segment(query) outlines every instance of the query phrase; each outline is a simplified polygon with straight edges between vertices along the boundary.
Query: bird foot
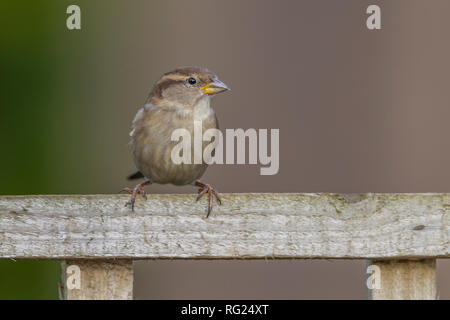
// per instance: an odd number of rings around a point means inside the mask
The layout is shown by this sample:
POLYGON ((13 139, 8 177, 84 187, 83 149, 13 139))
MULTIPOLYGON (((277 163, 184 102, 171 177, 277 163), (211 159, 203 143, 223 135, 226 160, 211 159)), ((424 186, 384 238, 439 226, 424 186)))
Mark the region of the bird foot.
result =
POLYGON ((222 204, 220 195, 211 185, 203 183, 199 181, 195 181, 195 186, 199 187, 198 194, 196 201, 200 200, 201 198, 204 194, 208 194, 208 209, 206 218, 207 217, 208 218, 211 212, 213 205, 213 195, 221 206, 221 204, 222 204))
POLYGON ((145 190, 142 190, 144 186, 151 183, 148 179, 142 183, 137 185, 134 189, 129 188, 125 188, 120 191, 119 193, 125 192, 126 193, 131 194, 131 199, 125 204, 125 208, 126 207, 130 205, 133 212, 134 211, 134 207, 137 195, 142 195, 147 201, 147 194, 145 190))

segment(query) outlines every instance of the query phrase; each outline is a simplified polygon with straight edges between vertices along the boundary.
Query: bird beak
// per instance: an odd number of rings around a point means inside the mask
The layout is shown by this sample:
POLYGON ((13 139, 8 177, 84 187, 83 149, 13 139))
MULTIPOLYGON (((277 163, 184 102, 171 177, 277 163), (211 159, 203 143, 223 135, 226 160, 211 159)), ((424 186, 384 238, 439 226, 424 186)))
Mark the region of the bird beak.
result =
POLYGON ((200 88, 205 94, 212 95, 228 90, 230 90, 230 89, 226 84, 221 81, 217 79, 214 80, 214 81, 200 88))

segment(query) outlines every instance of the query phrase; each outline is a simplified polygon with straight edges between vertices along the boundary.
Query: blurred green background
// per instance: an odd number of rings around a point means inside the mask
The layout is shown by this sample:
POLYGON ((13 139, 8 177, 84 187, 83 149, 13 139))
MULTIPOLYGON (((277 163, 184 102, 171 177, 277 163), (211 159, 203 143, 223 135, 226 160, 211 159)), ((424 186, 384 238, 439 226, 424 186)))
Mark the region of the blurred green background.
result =
MULTIPOLYGON (((49 194, 106 192, 112 191, 99 188, 104 183, 87 174, 98 164, 93 161, 89 152, 99 147, 95 145, 101 141, 101 136, 92 137, 90 134, 96 125, 96 112, 91 111, 96 105, 97 100, 86 97, 96 96, 102 89, 93 82, 87 83, 82 69, 91 69, 90 60, 100 53, 96 46, 102 46, 102 42, 96 38, 97 28, 91 28, 91 32, 68 31, 66 27, 66 7, 74 1, 41 1, 0 1, 0 41, 1 96, 0 129, 2 140, 2 157, 0 157, 0 194, 49 194), (78 93, 84 91, 84 95, 78 93)), ((60 263, 44 261, 0 261, 0 299, 57 299, 60 276, 60 263)), ((99 10, 103 4, 79 1, 77 3, 99 10)), ((108 5, 109 9, 114 9, 114 5, 108 5)), ((107 160, 103 168, 108 168, 107 160)))
MULTIPOLYGON (((58 25, 64 22, 64 16, 57 13, 63 9, 63 2, 21 1, 1 1, 0 6, 1 17, 0 28, 0 61, 2 77, 1 85, 2 97, 0 123, 3 155, 0 159, 0 165, 3 169, 0 173, 0 194, 30 194, 58 192, 54 182, 53 170, 54 154, 50 141, 54 141, 58 111, 58 89, 66 85, 61 79, 64 75, 63 62, 57 52, 58 25)), ((58 297, 57 285, 60 273, 59 262, 35 261, 2 261, 0 263, 0 299, 54 299, 58 297)))

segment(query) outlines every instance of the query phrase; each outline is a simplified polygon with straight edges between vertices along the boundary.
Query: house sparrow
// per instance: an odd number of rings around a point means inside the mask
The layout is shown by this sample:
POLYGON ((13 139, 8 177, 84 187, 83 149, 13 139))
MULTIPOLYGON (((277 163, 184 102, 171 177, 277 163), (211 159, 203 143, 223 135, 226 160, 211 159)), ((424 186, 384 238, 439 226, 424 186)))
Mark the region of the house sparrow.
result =
MULTIPOLYGON (((128 203, 133 211, 137 194, 147 197, 143 187, 152 183, 182 185, 191 184, 199 188, 197 202, 203 195, 208 194, 208 208, 206 218, 210 214, 213 204, 213 195, 221 205, 220 195, 212 186, 198 180, 204 173, 208 166, 203 159, 201 164, 175 164, 171 158, 172 148, 179 143, 170 139, 173 131, 180 128, 187 129, 191 134, 192 141, 194 136, 194 121, 201 121, 203 132, 211 128, 218 128, 218 122, 214 111, 210 105, 211 96, 230 89, 218 79, 216 75, 208 70, 197 67, 182 67, 166 73, 156 82, 144 106, 137 113, 134 119, 132 130, 130 134, 133 158, 136 166, 139 171, 129 176, 128 179, 144 178, 145 180, 133 189, 127 188, 121 190, 132 195, 128 203)), ((207 143, 203 142, 202 152, 207 143)), ((190 145, 194 145, 193 140, 190 145)))

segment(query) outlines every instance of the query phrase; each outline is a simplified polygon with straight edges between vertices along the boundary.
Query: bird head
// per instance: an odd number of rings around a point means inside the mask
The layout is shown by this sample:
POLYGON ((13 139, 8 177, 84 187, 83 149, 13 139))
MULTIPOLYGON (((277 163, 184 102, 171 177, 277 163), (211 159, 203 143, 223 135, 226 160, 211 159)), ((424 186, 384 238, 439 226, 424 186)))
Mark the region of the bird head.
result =
POLYGON ((150 102, 155 105, 165 107, 173 107, 184 108, 193 106, 201 99, 208 99, 217 94, 225 91, 230 90, 214 73, 206 69, 195 67, 182 67, 166 73, 157 81, 149 97, 150 102))

